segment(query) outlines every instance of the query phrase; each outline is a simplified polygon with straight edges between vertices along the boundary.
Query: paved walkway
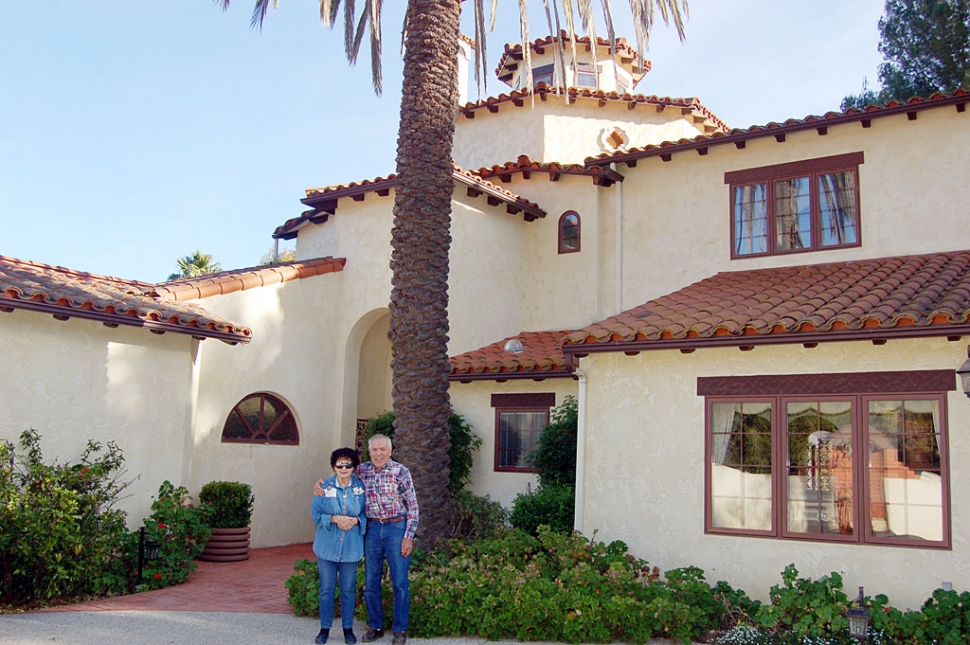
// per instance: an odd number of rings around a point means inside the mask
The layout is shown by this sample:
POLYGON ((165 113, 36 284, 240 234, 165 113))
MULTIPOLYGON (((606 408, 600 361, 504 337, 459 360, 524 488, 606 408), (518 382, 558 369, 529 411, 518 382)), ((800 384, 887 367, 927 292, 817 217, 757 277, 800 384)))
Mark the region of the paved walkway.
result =
POLYGON ((124 611, 133 610, 256 613, 265 614, 292 614, 293 610, 287 601, 287 591, 283 583, 294 573, 294 562, 302 558, 313 559, 312 545, 308 543, 294 545, 251 550, 249 559, 241 562, 221 563, 198 561, 198 569, 190 575, 189 580, 183 584, 158 590, 41 610, 45 612, 61 612, 124 611))

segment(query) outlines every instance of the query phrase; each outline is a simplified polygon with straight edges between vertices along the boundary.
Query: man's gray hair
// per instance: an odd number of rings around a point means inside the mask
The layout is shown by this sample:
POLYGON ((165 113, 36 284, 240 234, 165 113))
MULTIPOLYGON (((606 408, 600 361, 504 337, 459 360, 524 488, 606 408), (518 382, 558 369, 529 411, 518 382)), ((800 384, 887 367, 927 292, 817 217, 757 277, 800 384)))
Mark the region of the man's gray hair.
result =
POLYGON ((393 445, 390 437, 386 435, 378 433, 371 436, 368 440, 368 448, 370 449, 374 441, 377 440, 382 439, 387 441, 390 448, 393 449, 393 445))

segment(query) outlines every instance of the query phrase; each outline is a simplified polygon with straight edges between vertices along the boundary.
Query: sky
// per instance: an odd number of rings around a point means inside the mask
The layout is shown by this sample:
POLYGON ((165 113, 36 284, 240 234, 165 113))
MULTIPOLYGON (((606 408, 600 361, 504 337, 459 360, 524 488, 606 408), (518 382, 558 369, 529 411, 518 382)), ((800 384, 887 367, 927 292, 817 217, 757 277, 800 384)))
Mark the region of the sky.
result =
MULTIPOLYGON (((343 54, 343 34, 321 26, 315 0, 283 0, 258 32, 249 28, 252 1, 235 0, 225 13, 208 0, 38 0, 6 3, 0 15, 0 255, 130 279, 159 283, 177 270, 176 259, 201 249, 227 270, 253 266, 273 247, 273 229, 303 212, 304 189, 370 179, 394 172, 401 77, 400 37, 404 0, 384 2, 384 96, 374 96, 367 51, 352 68, 343 54)), ((746 127, 837 110, 844 95, 860 92, 864 78, 877 87, 879 24, 884 0, 691 0, 686 42, 658 23, 646 55, 654 66, 634 91, 647 95, 697 98, 731 127, 746 127)), ((488 96, 510 91, 492 75, 505 43, 519 42, 517 2, 501 0, 496 25, 487 42, 488 96)), ((548 34, 541 2, 530 0, 530 39, 548 34)), ((612 2, 619 15, 616 32, 633 42, 633 32, 621 2, 612 2)), ((463 32, 472 34, 469 15, 463 16, 463 32)))

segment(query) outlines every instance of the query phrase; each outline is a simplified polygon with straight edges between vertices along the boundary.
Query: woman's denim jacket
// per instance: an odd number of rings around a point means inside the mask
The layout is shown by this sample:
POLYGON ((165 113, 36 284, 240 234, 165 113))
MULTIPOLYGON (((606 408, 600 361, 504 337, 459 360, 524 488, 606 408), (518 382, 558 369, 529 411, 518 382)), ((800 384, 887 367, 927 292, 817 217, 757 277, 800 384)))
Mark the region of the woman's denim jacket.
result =
POLYGON ((323 482, 324 496, 313 496, 311 511, 316 530, 313 546, 313 550, 318 558, 336 562, 357 562, 363 557, 363 536, 366 530, 365 500, 364 483, 353 475, 347 488, 339 488, 335 475, 323 482), (331 523, 331 515, 344 515, 358 518, 359 523, 346 531, 339 529, 336 524, 331 523))

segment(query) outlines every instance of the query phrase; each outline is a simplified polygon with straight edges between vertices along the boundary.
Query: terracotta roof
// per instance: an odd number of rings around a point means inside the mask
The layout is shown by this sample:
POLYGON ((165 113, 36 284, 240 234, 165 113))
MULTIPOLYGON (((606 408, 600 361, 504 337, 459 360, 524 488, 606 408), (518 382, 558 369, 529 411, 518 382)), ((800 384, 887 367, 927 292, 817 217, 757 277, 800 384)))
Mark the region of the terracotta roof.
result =
MULTIPOLYGON (((300 201, 313 209, 303 212, 299 217, 288 220, 274 231, 273 237, 280 239, 291 239, 297 236, 299 230, 310 224, 322 224, 336 211, 338 199, 350 198, 360 202, 367 193, 375 193, 380 196, 387 196, 397 183, 397 174, 392 174, 364 181, 318 188, 306 189, 306 197, 300 201)), ((546 216, 546 211, 537 204, 502 188, 482 178, 472 171, 466 171, 455 165, 453 175, 454 181, 466 185, 469 197, 477 197, 484 196, 490 205, 495 206, 504 203, 509 214, 521 214, 527 222, 546 216)))
MULTIPOLYGON (((600 108, 611 102, 625 102, 628 110, 633 110, 641 106, 651 106, 659 112, 668 108, 679 109, 683 115, 691 115, 695 124, 702 124, 708 133, 726 132, 730 129, 726 124, 695 97, 680 98, 662 97, 649 95, 609 92, 597 89, 571 87, 565 89, 540 82, 534 89, 535 95, 542 101, 546 101, 549 95, 559 95, 565 93, 570 104, 580 99, 597 101, 600 108)), ((516 108, 526 106, 534 90, 525 88, 495 97, 490 97, 459 107, 459 113, 468 118, 475 118, 476 111, 487 110, 492 113, 498 112, 500 104, 509 103, 516 108)))
POLYGON ((610 168, 601 166, 589 167, 578 164, 545 163, 532 160, 527 155, 520 155, 517 160, 478 169, 475 173, 483 179, 499 178, 503 182, 511 181, 512 174, 521 174, 524 179, 529 179, 532 173, 547 174, 550 181, 558 181, 562 175, 575 175, 591 177, 594 185, 609 187, 616 182, 622 181, 624 177, 610 168))
POLYGON ((784 141, 786 134, 815 129, 821 135, 827 134, 828 127, 858 122, 865 128, 870 127, 872 119, 904 114, 911 120, 916 120, 920 111, 954 105, 957 112, 964 113, 970 92, 966 90, 958 90, 950 94, 937 93, 928 98, 915 97, 906 102, 892 101, 882 106, 869 106, 864 109, 851 108, 845 112, 830 112, 820 116, 811 115, 801 119, 789 119, 781 123, 774 122, 763 125, 755 125, 745 129, 736 128, 704 135, 630 149, 611 154, 607 153, 585 159, 586 166, 596 166, 622 162, 634 165, 638 159, 660 156, 663 161, 669 161, 674 153, 696 150, 700 154, 705 154, 710 146, 733 144, 742 149, 746 141, 766 137, 774 137, 780 142, 784 141))
POLYGON ((721 273, 570 334, 563 340, 566 359, 593 351, 632 351, 677 348, 687 350, 701 347, 793 343, 811 344, 828 341, 865 340, 880 342, 893 338, 924 336, 956 337, 970 333, 970 251, 955 252, 721 273))
POLYGON ((59 320, 66 320, 73 317, 100 321, 109 328, 121 325, 142 327, 157 333, 169 332, 187 334, 199 339, 217 338, 231 344, 248 343, 252 333, 250 329, 235 322, 207 312, 199 306, 152 297, 155 285, 92 274, 8 257, 0 256, 0 312, 11 312, 18 309, 49 313, 59 320))
POLYGON ((573 377, 572 373, 565 369, 565 361, 559 341, 571 331, 546 331, 542 332, 524 332, 478 349, 449 358, 451 365, 450 380, 464 382, 475 380, 492 380, 503 381, 508 379, 527 378, 538 380, 549 378, 573 377), (506 343, 514 339, 522 344, 521 353, 515 354, 505 350, 506 343))
POLYGON ((222 295, 257 287, 265 286, 329 273, 342 271, 346 263, 346 258, 325 257, 311 260, 295 261, 269 266, 242 269, 158 284, 153 287, 150 295, 158 299, 174 301, 183 301, 208 297, 214 295, 222 295))
MULTIPOLYGON (((639 81, 650 70, 652 65, 649 60, 644 60, 642 66, 636 63, 639 55, 635 49, 628 45, 626 38, 617 38, 616 43, 616 55, 621 58, 621 62, 632 71, 636 71, 635 81, 639 81)), ((510 77, 515 65, 524 58, 522 43, 516 44, 507 44, 495 72, 499 79, 505 81, 510 77)), ((556 40, 562 40, 564 51, 568 52, 571 47, 567 44, 573 38, 563 29, 558 37, 551 35, 529 42, 530 49, 541 54, 543 49, 553 45, 556 40)), ((575 36, 576 45, 590 46, 592 39, 588 36, 575 36)), ((609 40, 602 38, 597 38, 598 47, 609 50, 609 40)))

